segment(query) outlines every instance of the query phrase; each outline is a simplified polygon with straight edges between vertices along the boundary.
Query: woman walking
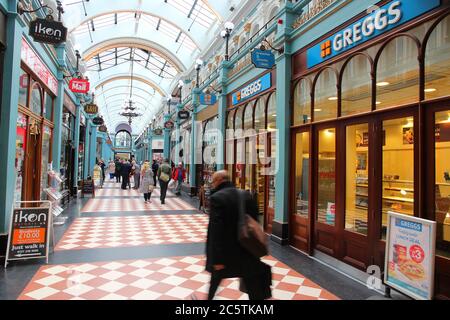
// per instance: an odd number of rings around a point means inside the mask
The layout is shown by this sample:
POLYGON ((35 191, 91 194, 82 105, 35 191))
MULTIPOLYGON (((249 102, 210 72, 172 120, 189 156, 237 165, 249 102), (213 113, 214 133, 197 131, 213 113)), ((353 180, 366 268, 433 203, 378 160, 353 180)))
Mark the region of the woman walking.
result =
POLYGON ((153 191, 154 188, 153 183, 153 172, 148 161, 147 162, 146 160, 142 166, 140 174, 141 181, 140 186, 140 192, 144 194, 144 197, 145 203, 151 203, 151 195, 153 191))

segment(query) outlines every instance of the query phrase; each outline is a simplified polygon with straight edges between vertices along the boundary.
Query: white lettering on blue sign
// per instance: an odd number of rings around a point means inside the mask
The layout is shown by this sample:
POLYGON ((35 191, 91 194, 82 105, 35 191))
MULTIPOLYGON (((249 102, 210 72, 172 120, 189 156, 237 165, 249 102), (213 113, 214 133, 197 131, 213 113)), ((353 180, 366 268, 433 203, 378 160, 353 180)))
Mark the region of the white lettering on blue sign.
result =
POLYGON ((398 218, 395 219, 395 224, 397 227, 401 227, 407 229, 414 230, 420 232, 422 232, 422 224, 420 223, 409 221, 398 218))
POLYGON ((256 80, 232 95, 232 104, 235 105, 240 103, 266 90, 270 88, 271 86, 271 75, 272 74, 268 73, 267 74, 256 80))

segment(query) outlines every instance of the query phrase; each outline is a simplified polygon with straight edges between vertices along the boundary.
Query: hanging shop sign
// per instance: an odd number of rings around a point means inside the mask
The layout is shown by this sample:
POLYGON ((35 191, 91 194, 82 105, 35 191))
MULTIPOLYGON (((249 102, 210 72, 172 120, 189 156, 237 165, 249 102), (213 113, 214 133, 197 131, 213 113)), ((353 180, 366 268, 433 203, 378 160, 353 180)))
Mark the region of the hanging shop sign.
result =
POLYGON ((190 115, 188 111, 183 110, 178 112, 178 117, 180 120, 184 120, 188 119, 190 115))
POLYGON ((439 6, 441 0, 430 0, 426 1, 420 0, 403 0, 401 1, 393 1, 383 6, 357 21, 346 28, 341 30, 318 44, 307 50, 306 54, 307 60, 307 68, 311 68, 325 61, 351 49, 390 30, 399 26, 439 6))
POLYGON ((166 122, 165 121, 164 128, 169 129, 173 129, 174 127, 174 122, 170 120, 166 122))
POLYGON ((153 132, 155 136, 156 135, 159 136, 163 134, 163 133, 162 129, 158 128, 157 130, 156 128, 153 132))
POLYGON ((436 234, 436 222, 393 212, 388 212, 388 229, 386 245, 385 266, 385 275, 384 280, 387 285, 413 298, 421 300, 432 299, 433 295, 435 250, 436 234))
POLYGON ((8 261, 17 260, 43 258, 48 258, 50 237, 51 215, 51 204, 49 201, 45 201, 49 206, 36 208, 19 208, 13 209, 9 234, 7 254, 5 264, 5 268, 8 261))
POLYGON ((70 80, 69 85, 70 90, 75 93, 81 93, 85 94, 89 92, 90 88, 90 84, 88 80, 84 79, 81 79, 75 78, 70 80))
POLYGON ((254 49, 252 52, 251 57, 253 65, 257 68, 266 69, 272 69, 275 64, 275 58, 274 54, 270 51, 268 50, 254 49))
POLYGON ((41 81, 57 96, 58 82, 51 72, 35 52, 24 38, 22 38, 21 59, 36 75, 39 79, 41 81))
POLYGON ((48 16, 46 19, 38 18, 30 22, 29 34, 33 39, 34 41, 43 43, 52 44, 59 44, 66 41, 67 35, 67 29, 61 22, 53 20, 52 16, 48 16))
POLYGON ((102 125, 97 129, 101 132, 107 132, 107 127, 104 125, 102 125))
POLYGON ((202 93, 202 94, 199 95, 199 104, 202 105, 214 105, 217 101, 217 96, 215 95, 202 93))
POLYGON ((104 124, 104 122, 103 118, 99 117, 96 117, 92 119, 93 124, 96 125, 100 125, 100 126, 104 124))
POLYGON ((268 73, 236 92, 232 96, 232 104, 233 106, 243 102, 249 99, 254 96, 259 94, 266 90, 270 89, 272 85, 271 73, 268 73))
POLYGON ((93 115, 98 113, 98 106, 95 104, 88 104, 84 106, 84 111, 88 114, 93 114, 93 115))

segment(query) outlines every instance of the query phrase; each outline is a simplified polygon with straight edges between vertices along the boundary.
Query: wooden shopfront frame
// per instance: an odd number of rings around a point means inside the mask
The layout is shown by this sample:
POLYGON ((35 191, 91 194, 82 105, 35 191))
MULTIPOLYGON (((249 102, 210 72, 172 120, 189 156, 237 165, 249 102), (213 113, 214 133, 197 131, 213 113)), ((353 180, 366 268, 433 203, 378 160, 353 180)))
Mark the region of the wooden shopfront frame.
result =
MULTIPOLYGON (((276 94, 276 70, 274 69, 262 73, 256 77, 250 80, 228 95, 227 100, 228 109, 226 119, 226 129, 236 129, 236 115, 239 110, 242 110, 241 126, 245 133, 244 123, 245 125, 245 115, 247 108, 252 108, 252 128, 255 128, 256 107, 259 100, 265 98, 264 115, 265 120, 264 127, 267 130, 269 121, 268 114, 269 104, 272 96, 276 94), (271 77, 271 87, 240 103, 233 105, 233 95, 256 80, 265 76, 270 73, 271 77), (228 127, 230 112, 232 115, 233 128, 228 127)), ((249 190, 257 193, 258 203, 263 202, 264 212, 262 212, 263 218, 262 223, 266 232, 270 234, 272 231, 272 224, 275 214, 275 209, 268 206, 269 200, 269 180, 266 175, 264 179, 264 192, 263 197, 260 201, 260 195, 257 191, 258 187, 258 183, 256 180, 256 164, 252 164, 250 173, 253 179, 253 186, 256 190, 249 190)), ((245 152, 247 144, 256 137, 247 137, 240 139, 233 138, 233 142, 225 141, 224 146, 224 151, 225 159, 230 158, 227 154, 227 143, 233 143, 233 163, 231 166, 230 178, 234 183, 237 178, 237 171, 236 167, 238 159, 238 148, 242 148, 244 161, 245 162, 245 152), (243 143, 243 147, 239 146, 243 143)), ((235 186, 241 189, 245 189, 246 183, 246 168, 248 164, 241 164, 241 177, 239 182, 235 186)), ((267 148, 266 158, 271 158, 272 154, 271 145, 272 136, 270 132, 266 130, 265 137, 267 148)), ((268 168, 269 164, 261 164, 262 167, 268 168)), ((257 133, 256 139, 260 139, 260 134, 257 133)), ((224 133, 224 141, 228 137, 224 133)), ((256 153, 257 162, 259 158, 258 153, 256 153)), ((226 167, 230 166, 226 162, 226 167)))
MULTIPOLYGON (((371 265, 375 264, 383 268, 385 251, 385 241, 381 239, 381 214, 383 193, 382 170, 382 125, 384 120, 396 118, 412 117, 414 126, 414 144, 413 148, 414 168, 414 216, 435 221, 434 210, 435 203, 434 184, 434 115, 436 111, 450 109, 450 96, 432 100, 425 100, 425 55, 427 40, 434 29, 449 13, 449 1, 442 1, 440 7, 364 44, 312 68, 306 70, 306 50, 333 34, 342 27, 337 28, 299 52, 293 58, 293 79, 291 96, 295 97, 295 90, 302 79, 314 74, 315 78, 310 87, 310 108, 311 122, 291 126, 292 150, 296 148, 295 142, 297 133, 309 132, 309 177, 308 184, 310 192, 308 197, 309 209, 307 217, 300 217, 295 214, 296 197, 293 191, 290 195, 290 244, 311 255, 317 250, 321 251, 364 271, 371 265), (382 52, 389 42, 400 36, 409 36, 408 31, 436 18, 427 31, 423 39, 418 44, 419 91, 417 103, 392 106, 386 109, 376 109, 377 90, 377 75, 376 68, 382 52), (368 123, 370 143, 368 158, 370 170, 369 185, 373 189, 369 192, 368 231, 366 236, 345 229, 345 192, 346 160, 345 149, 346 127, 358 123, 368 123), (317 207, 318 131, 330 127, 336 127, 336 219, 334 227, 323 225, 317 221, 317 207), (342 73, 347 63, 357 55, 363 55, 364 50, 379 44, 378 53, 373 57, 371 76, 371 107, 369 111, 349 116, 341 116, 342 106, 342 73), (315 81, 323 69, 346 60, 337 73, 337 117, 329 120, 314 122, 314 101, 315 81)), ((436 271, 435 298, 449 298, 450 260, 436 256, 436 271)), ((295 151, 291 161, 291 191, 295 186, 295 151)), ((351 24, 366 14, 362 13, 347 23, 351 24)), ((294 97, 292 100, 291 108, 294 108, 294 97)), ((382 1, 380 6, 390 2, 382 1)))

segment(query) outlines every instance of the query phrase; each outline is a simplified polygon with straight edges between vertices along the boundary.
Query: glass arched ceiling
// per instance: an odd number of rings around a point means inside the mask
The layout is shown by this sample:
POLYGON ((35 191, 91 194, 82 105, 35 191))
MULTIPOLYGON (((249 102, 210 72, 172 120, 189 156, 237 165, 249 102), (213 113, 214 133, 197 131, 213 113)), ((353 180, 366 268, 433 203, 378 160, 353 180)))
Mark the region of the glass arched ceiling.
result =
MULTIPOLYGON (((134 120, 132 125, 134 134, 139 134, 151 120, 153 116, 161 107, 161 102, 177 81, 180 74, 189 69, 197 58, 219 32, 222 24, 229 14, 230 1, 217 0, 63 0, 64 14, 64 24, 68 28, 73 46, 79 50, 88 69, 86 74, 91 82, 91 87, 96 88, 96 100, 110 132, 120 123, 127 122, 128 119, 118 114, 130 96, 129 88, 133 87, 132 99, 142 116, 134 120)), ((238 0, 232 4, 236 6, 242 1, 238 0)))

